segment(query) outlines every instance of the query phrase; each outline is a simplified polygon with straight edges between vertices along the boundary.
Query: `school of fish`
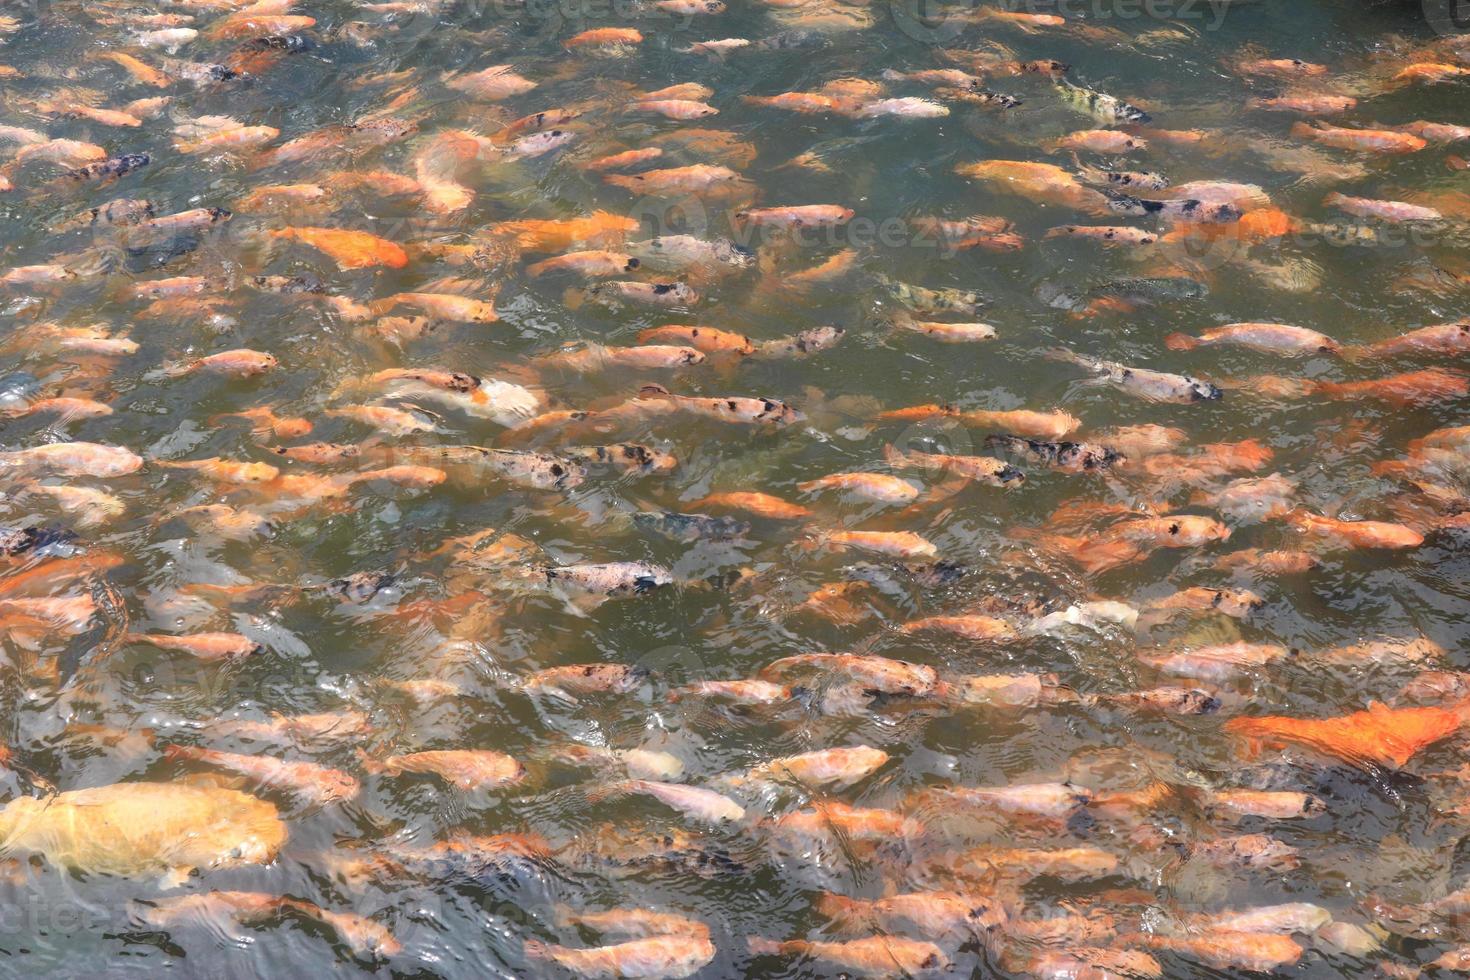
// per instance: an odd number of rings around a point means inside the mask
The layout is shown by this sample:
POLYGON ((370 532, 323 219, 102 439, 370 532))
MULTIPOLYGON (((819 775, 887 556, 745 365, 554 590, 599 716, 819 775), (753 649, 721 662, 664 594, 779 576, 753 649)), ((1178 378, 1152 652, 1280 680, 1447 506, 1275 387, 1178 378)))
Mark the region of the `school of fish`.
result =
POLYGON ((574 6, 437 0, 53 0, 0 16, 0 305, 0 907, 0 970, 99 976, 126 962, 220 976, 295 973, 539 977, 1028 977, 1054 980, 1259 975, 1430 977, 1470 974, 1470 681, 1463 581, 1470 530, 1470 262, 1469 34, 1436 34, 1411 3, 1339 45, 1269 24, 1270 3, 1210 3, 1231 42, 1206 37, 1185 4, 1170 19, 990 0, 916 13, 898 0, 647 0, 574 6), (35 908, 68 900, 107 924, 80 937, 35 925, 35 908))

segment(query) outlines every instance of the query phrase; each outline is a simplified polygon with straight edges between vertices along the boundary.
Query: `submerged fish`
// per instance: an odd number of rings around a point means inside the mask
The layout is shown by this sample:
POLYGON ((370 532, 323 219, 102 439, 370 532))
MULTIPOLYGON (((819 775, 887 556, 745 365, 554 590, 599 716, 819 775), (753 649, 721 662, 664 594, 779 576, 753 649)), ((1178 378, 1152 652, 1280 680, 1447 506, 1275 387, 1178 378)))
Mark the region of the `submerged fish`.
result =
POLYGON ((115 784, 67 792, 47 800, 19 797, 0 810, 0 838, 6 853, 37 854, 62 867, 90 873, 139 877, 157 875, 179 882, 191 872, 270 863, 286 839, 287 830, 272 805, 233 790, 142 782, 115 784))
POLYGON ((1086 357, 1070 351, 1058 349, 1047 355, 1053 359, 1074 364, 1098 375, 1097 380, 1149 401, 1189 404, 1202 401, 1219 401, 1223 396, 1221 389, 1214 384, 1185 375, 1179 375, 1128 366, 1114 362, 1086 357))

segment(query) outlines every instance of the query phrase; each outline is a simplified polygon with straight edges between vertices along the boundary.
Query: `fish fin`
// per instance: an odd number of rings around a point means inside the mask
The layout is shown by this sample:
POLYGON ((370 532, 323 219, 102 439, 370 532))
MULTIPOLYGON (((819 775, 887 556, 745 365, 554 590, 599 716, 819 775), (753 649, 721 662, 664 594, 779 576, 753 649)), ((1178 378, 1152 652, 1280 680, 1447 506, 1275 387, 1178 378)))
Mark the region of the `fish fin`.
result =
POLYGON ((193 365, 185 361, 166 361, 157 368, 147 372, 143 376, 144 381, 152 381, 179 378, 188 375, 193 369, 193 365))
POLYGON ((244 776, 232 776, 219 773, 191 773, 176 781, 181 784, 204 789, 225 789, 240 790, 249 785, 249 781, 244 776))
POLYGON ((1233 448, 1241 462, 1253 471, 1261 469, 1270 461, 1274 454, 1270 448, 1262 444, 1258 439, 1250 438, 1237 442, 1233 448))
POLYGON ((1049 349, 1043 353, 1043 357, 1048 360, 1072 364, 1089 369, 1093 369, 1092 362, 1070 350, 1065 348, 1059 347, 1049 349))
POLYGON ((1125 540, 1104 540, 1085 538, 1079 539, 1080 543, 1069 549, 1070 556, 1091 573, 1101 572, 1133 561, 1143 556, 1144 551, 1137 543, 1125 540))
POLYGON ((629 781, 625 780, 616 782, 595 784, 582 792, 589 803, 598 803, 627 793, 629 781))
POLYGON ((473 281, 460 277, 444 277, 416 287, 415 291, 422 293, 439 293, 455 295, 468 295, 474 292, 477 287, 473 281))
POLYGON ((190 747, 170 743, 163 747, 163 756, 166 761, 174 762, 189 761, 194 759, 195 755, 190 747))
POLYGON ((192 867, 184 866, 172 867, 159 878, 159 887, 166 890, 181 887, 188 882, 194 870, 192 867))
POLYGON ((570 614, 585 618, 608 601, 608 597, 593 595, 582 595, 566 599, 567 610, 570 614))
POLYGON ((1390 922, 1401 927, 1405 926, 1416 930, 1428 923, 1431 917, 1430 913, 1422 907, 1409 904, 1394 904, 1386 901, 1376 894, 1370 894, 1363 899, 1361 906, 1370 912, 1375 920, 1390 922))
POLYGON ((835 929, 841 931, 864 925, 862 914, 857 902, 845 896, 824 892, 819 895, 814 905, 817 912, 828 918, 835 929))
POLYGON ((671 397, 670 391, 663 385, 656 383, 650 383, 641 386, 635 397, 640 400, 657 399, 662 399, 671 397))

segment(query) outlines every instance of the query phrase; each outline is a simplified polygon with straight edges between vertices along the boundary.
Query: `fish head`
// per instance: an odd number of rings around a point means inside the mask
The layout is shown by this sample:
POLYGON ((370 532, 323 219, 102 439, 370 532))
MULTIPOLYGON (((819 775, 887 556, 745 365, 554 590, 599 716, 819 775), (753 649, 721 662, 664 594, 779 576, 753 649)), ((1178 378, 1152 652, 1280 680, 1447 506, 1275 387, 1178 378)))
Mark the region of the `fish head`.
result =
POLYGON ((1197 379, 1187 377, 1189 394, 1192 401, 1217 401, 1223 399, 1223 391, 1215 384, 1197 379))
POLYGON ((1211 714, 1219 710, 1222 705, 1221 699, 1205 691, 1197 689, 1189 689, 1181 693, 1179 700, 1179 711, 1184 714, 1195 715, 1211 714))

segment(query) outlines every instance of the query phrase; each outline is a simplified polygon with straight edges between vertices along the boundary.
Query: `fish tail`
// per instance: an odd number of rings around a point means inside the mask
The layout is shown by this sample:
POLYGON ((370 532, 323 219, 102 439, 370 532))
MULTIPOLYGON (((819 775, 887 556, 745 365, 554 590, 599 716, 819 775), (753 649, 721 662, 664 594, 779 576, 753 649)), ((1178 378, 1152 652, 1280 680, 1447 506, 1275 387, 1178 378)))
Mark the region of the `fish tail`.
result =
POLYGON ((584 796, 589 803, 596 804, 617 796, 625 795, 628 791, 629 781, 606 783, 594 785, 584 790, 584 796))
POLYGON ((1181 332, 1173 332, 1163 338, 1164 345, 1170 350, 1187 351, 1197 348, 1201 342, 1197 339, 1181 332))
POLYGON ((1413 468, 1406 460, 1388 460, 1374 463, 1369 467, 1372 475, 1385 477, 1405 475, 1413 472, 1413 468))
POLYGON ((553 953, 554 947, 544 942, 532 938, 524 941, 523 955, 529 960, 547 961, 553 959, 553 953))
POLYGON ((1243 463, 1253 470, 1259 469, 1269 462, 1274 454, 1272 450, 1253 437, 1235 444, 1235 452, 1243 463))
POLYGON ((884 445, 883 451, 883 455, 885 462, 892 466, 897 468, 906 466, 909 463, 902 451, 890 443, 884 445))
POLYGON ((1395 904, 1386 901, 1376 894, 1370 894, 1362 901, 1362 907, 1371 912, 1373 918, 1402 926, 1419 927, 1428 923, 1430 915, 1423 907, 1407 904, 1395 904))
POLYGON ((829 530, 819 528, 811 531, 799 538, 795 543, 796 547, 803 552, 811 552, 821 549, 829 542, 831 533, 829 530))
POLYGON ((1318 516, 1301 508, 1297 508, 1284 515, 1283 520, 1287 524, 1300 530, 1308 530, 1314 524, 1318 523, 1318 516))
POLYGON ((898 311, 886 317, 876 317, 873 322, 875 326, 890 332, 905 328, 916 321, 908 312, 898 311))
POLYGON ((747 945, 750 953, 757 956, 764 955, 779 955, 783 950, 783 944, 778 941, 756 936, 747 936, 747 945))
POLYGON ((1339 349, 1339 355, 1347 361, 1359 361, 1372 359, 1378 357, 1378 352, 1373 345, 1347 345, 1339 349))
POLYGON ((1069 349, 1058 347, 1049 349, 1043 353, 1043 357, 1048 360, 1071 364, 1089 369, 1093 368, 1093 362, 1069 349))
POLYGON ((163 747, 163 755, 165 760, 173 762, 198 760, 202 754, 200 750, 194 747, 175 744, 169 744, 163 747))
POLYGON ((818 913, 828 918, 838 928, 853 926, 861 916, 861 905, 853 899, 832 893, 821 893, 815 903, 815 908, 818 913))
POLYGON ((1290 128, 1289 133, 1292 137, 1299 138, 1310 138, 1315 135, 1316 129, 1305 122, 1301 121, 1296 121, 1290 128))
POLYGON ((361 747, 355 749, 355 753, 358 759, 359 763, 366 772, 373 775, 381 774, 387 771, 387 766, 380 761, 368 755, 361 747))
POLYGON ((68 409, 59 413, 55 417, 57 426, 63 427, 78 419, 86 417, 86 410, 82 408, 76 408, 72 409, 68 409))
POLYGON ((148 374, 160 378, 176 378, 185 376, 194 370, 194 365, 187 361, 166 361, 158 368, 148 374))
POLYGON ((984 444, 988 449, 1001 449, 1021 451, 1028 449, 1035 449, 1036 443, 1032 440, 1028 440, 1015 436, 1000 434, 992 434, 985 437, 984 444))

